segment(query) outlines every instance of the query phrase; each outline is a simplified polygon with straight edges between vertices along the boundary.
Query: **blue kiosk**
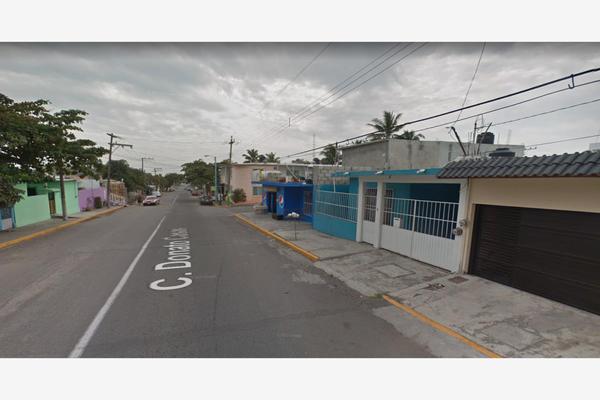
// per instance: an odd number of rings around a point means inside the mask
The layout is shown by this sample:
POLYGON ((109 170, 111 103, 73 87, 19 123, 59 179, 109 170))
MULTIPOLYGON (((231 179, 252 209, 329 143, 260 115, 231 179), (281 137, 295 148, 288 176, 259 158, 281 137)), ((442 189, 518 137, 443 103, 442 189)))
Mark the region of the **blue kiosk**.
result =
POLYGON ((300 220, 312 222, 312 201, 313 185, 302 182, 263 182, 263 198, 262 203, 266 208, 267 212, 271 213, 274 219, 284 219, 290 212, 297 212, 300 216, 300 220))

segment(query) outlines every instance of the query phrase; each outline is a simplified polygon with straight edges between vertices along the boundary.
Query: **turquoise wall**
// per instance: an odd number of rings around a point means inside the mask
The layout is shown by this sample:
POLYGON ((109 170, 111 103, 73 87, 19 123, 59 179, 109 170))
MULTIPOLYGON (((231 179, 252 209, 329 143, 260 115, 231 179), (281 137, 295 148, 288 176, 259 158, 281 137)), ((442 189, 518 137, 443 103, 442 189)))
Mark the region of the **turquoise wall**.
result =
POLYGON ((356 236, 356 224, 357 223, 332 217, 319 213, 315 213, 313 217, 313 226, 316 230, 338 237, 350 240, 355 240, 356 236))
POLYGON ((15 226, 19 227, 39 222, 50 219, 50 213, 47 193, 34 196, 27 196, 27 184, 19 184, 15 187, 24 191, 23 198, 14 205, 15 226))
MULTIPOLYGON (((79 205, 78 189, 78 185, 76 181, 64 181, 67 210, 68 215, 74 214, 80 212, 79 205)), ((62 203, 60 193, 60 182, 50 182, 47 184, 49 189, 59 189, 55 193, 56 211, 58 215, 62 215, 62 203)), ((42 187, 43 190, 43 184, 42 187)))

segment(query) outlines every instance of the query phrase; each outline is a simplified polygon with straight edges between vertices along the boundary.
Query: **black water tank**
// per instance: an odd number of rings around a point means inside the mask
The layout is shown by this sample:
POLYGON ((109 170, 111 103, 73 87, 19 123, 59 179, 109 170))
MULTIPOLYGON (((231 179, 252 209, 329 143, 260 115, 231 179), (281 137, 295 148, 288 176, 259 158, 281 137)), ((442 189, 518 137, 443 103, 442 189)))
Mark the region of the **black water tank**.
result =
POLYGON ((477 135, 476 139, 476 143, 489 144, 494 144, 495 137, 493 133, 488 131, 487 131, 477 135))
POLYGON ((509 148, 498 148, 488 154, 491 157, 515 157, 515 152, 510 150, 509 148))

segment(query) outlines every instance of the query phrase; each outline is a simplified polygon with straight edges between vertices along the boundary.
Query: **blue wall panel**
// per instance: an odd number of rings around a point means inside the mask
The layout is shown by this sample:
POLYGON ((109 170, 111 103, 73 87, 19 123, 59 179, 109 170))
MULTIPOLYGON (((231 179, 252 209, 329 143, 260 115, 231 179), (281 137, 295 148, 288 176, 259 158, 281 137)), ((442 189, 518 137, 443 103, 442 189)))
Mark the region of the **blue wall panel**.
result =
POLYGON ((332 217, 319 213, 315 213, 313 217, 313 227, 317 230, 325 233, 334 236, 350 240, 355 240, 356 236, 356 224, 357 223, 332 217))

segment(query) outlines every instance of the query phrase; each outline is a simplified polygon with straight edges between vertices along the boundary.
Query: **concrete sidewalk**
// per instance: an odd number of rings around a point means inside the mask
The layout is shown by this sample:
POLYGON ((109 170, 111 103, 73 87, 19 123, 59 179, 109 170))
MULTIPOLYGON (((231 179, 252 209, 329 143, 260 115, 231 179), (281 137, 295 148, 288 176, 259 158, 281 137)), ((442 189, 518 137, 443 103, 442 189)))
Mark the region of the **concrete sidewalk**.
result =
POLYGON ((441 357, 481 357, 486 350, 504 357, 600 357, 600 316, 480 278, 470 275, 458 275, 382 249, 375 249, 370 245, 333 237, 314 230, 309 223, 296 222, 296 237, 294 233, 293 221, 272 219, 270 215, 245 212, 243 216, 258 225, 317 255, 320 259, 313 263, 316 267, 337 278, 364 296, 375 297, 386 296, 402 308, 391 305, 372 310, 375 314, 394 325, 399 332, 425 346, 434 354, 441 357))
POLYGON ((68 218, 65 222, 61 217, 52 217, 51 219, 37 223, 28 225, 10 230, 0 231, 0 249, 12 246, 22 242, 28 240, 54 232, 75 224, 96 218, 114 212, 124 207, 118 206, 114 206, 109 209, 104 208, 96 210, 77 213, 68 216, 68 218))

